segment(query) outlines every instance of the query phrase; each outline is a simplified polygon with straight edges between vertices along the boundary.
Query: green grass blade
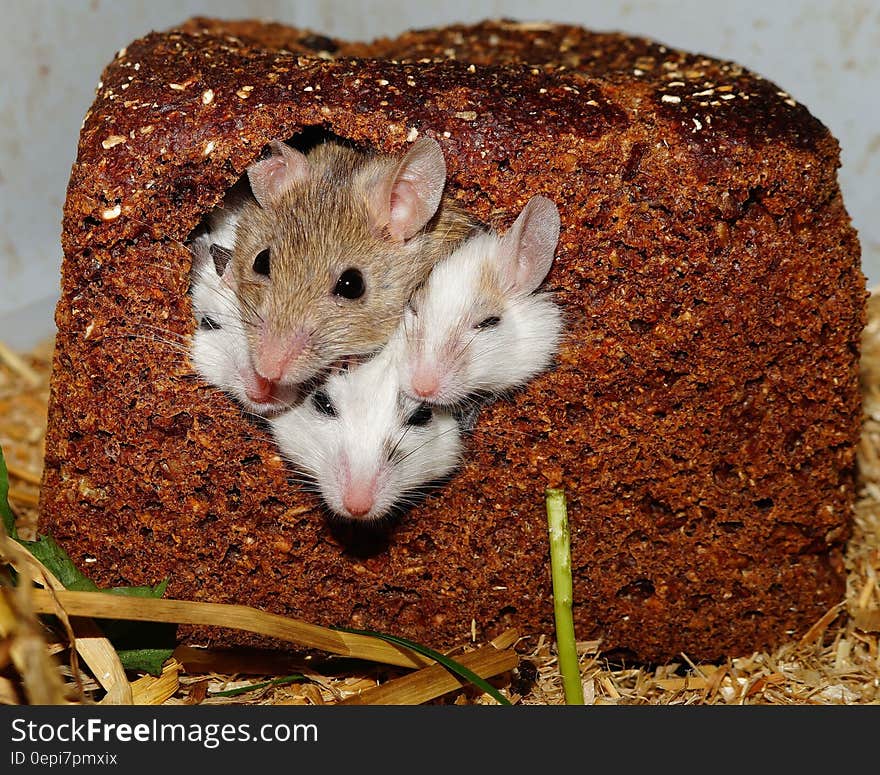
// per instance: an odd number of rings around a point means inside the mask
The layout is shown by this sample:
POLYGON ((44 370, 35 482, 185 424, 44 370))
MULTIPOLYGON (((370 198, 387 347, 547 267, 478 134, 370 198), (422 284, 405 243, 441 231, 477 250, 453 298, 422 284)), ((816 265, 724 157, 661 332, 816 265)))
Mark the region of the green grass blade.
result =
POLYGON ((209 697, 234 697, 271 686, 282 686, 295 683, 308 682, 310 679, 303 675, 299 674, 293 674, 288 676, 276 678, 268 681, 256 684, 218 692, 211 692, 209 697))
POLYGON ((368 630, 360 630, 338 626, 333 628, 340 631, 374 637, 408 649, 434 660, 452 673, 473 684, 483 691, 491 696, 501 705, 511 705, 510 701, 501 694, 494 686, 465 666, 448 657, 430 648, 401 637, 368 630))
POLYGON ((584 697, 577 653, 572 611, 573 587, 571 571, 570 539, 564 490, 548 488, 545 495, 550 545, 551 570, 558 660, 567 705, 584 705, 584 697))
POLYGON ((133 649, 125 650, 115 649, 125 670, 144 672, 154 676, 161 675, 164 663, 173 655, 173 649, 133 649))
POLYGON ((0 515, 7 533, 11 538, 18 539, 17 530, 15 524, 15 517, 8 503, 8 492, 9 488, 8 479, 8 473, 3 455, 2 448, 0 448, 0 515))

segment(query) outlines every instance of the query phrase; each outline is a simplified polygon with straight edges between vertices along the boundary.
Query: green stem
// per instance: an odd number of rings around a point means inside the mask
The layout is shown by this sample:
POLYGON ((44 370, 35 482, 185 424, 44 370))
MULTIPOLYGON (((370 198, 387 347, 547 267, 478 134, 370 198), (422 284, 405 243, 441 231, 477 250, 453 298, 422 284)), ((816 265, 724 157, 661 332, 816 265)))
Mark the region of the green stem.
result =
POLYGON ((584 705, 583 687, 580 674, 572 614, 573 588, 571 569, 570 543, 565 494, 562 489, 547 488, 546 493, 546 506, 550 543, 550 553, 558 662, 563 683, 566 705, 584 705))

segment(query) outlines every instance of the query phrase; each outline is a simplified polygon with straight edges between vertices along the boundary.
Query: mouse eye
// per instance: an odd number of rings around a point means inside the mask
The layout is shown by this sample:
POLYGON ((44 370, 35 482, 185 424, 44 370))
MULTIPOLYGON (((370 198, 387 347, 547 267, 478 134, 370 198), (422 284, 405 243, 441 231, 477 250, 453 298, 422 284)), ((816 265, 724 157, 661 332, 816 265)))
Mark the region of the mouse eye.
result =
POLYGON ((407 420, 407 425, 419 427, 427 425, 431 420, 433 416, 433 411, 430 405, 426 403, 422 403, 410 416, 407 420))
POLYGON ((198 327, 202 330, 218 330, 222 327, 215 321, 211 318, 207 316, 204 316, 199 319, 198 327))
POLYGON ((350 268, 342 272, 333 290, 333 294, 344 298, 353 300, 361 297, 365 291, 365 282, 362 274, 358 269, 350 268))
POLYGON ((270 251, 268 248, 259 252, 253 262, 253 269, 255 273, 268 277, 270 276, 270 251))
POLYGON ((497 326, 501 322, 501 318, 498 316, 491 316, 486 318, 474 326, 474 327, 478 329, 482 329, 491 328, 497 326))
POLYGON ((337 415, 335 408, 326 392, 322 390, 317 390, 312 396, 312 403, 314 407, 318 412, 327 416, 334 417, 337 415))

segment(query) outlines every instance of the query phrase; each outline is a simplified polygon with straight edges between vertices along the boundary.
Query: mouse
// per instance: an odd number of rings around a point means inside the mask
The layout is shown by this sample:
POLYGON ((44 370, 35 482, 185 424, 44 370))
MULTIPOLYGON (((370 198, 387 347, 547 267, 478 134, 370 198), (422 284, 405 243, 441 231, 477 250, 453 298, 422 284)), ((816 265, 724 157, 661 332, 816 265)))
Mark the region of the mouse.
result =
POLYGON ((249 358, 244 324, 241 317, 236 294, 228 282, 231 250, 213 242, 219 232, 210 230, 193 240, 188 246, 193 256, 190 293, 192 306, 197 325, 189 347, 190 360, 195 371, 202 379, 233 397, 247 412, 263 417, 276 413, 296 402, 298 391, 265 381, 254 371, 249 358))
POLYGON ((305 383, 342 358, 373 355, 388 341, 414 288, 425 279, 432 266, 472 233, 478 223, 445 193, 446 165, 442 150, 435 140, 422 136, 400 157, 370 152, 330 138, 305 154, 278 140, 270 144, 270 155, 246 168, 254 201, 245 201, 237 218, 231 277, 242 311, 253 368, 262 379, 288 386, 305 383))
MULTIPOLYGON (((203 237, 208 238, 208 245, 215 244, 231 252, 234 247, 238 222, 242 209, 247 202, 254 202, 246 175, 236 182, 224 195, 220 203, 207 214, 191 236, 191 242, 203 237)), ((226 283, 229 284, 230 275, 226 283)))
POLYGON ((549 293, 536 293, 551 268, 559 237, 560 220, 556 204, 544 196, 531 197, 512 225, 503 235, 491 229, 474 235, 435 266, 424 283, 415 290, 407 306, 398 334, 403 338, 399 369, 402 388, 412 399, 447 406, 482 397, 498 396, 522 385, 551 364, 562 332, 562 314, 549 293))
POLYGON ((374 523, 412 503, 429 487, 448 477, 460 463, 462 449, 461 432, 457 419, 449 411, 410 398, 401 392, 395 362, 400 353, 390 344, 370 359, 332 368, 333 372, 298 406, 269 419, 269 426, 282 456, 307 477, 332 514, 344 520, 374 523))

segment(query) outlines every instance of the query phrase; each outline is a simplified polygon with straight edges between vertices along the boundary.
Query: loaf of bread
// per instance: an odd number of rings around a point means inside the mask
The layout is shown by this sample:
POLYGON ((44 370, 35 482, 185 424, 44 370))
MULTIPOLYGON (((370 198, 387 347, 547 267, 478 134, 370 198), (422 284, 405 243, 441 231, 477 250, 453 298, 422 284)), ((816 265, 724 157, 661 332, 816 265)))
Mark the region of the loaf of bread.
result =
MULTIPOLYGON (((64 211, 62 279, 41 507, 43 524, 95 580, 104 585, 170 582, 168 596, 248 604, 322 624, 373 628, 441 647, 492 636, 512 624, 526 637, 554 633, 544 496, 546 486, 566 489, 571 529, 577 638, 600 639, 604 653, 650 663, 685 653, 698 660, 747 653, 797 637, 841 599, 854 488, 854 454, 861 421, 857 362, 866 293, 857 241, 836 182, 839 146, 823 125, 782 89, 735 64, 670 49, 652 41, 564 26, 494 22, 413 32, 369 44, 347 43, 278 25, 193 19, 181 28, 134 41, 107 67, 83 126, 64 211), (504 229, 534 193, 557 202, 564 227, 547 286, 565 311, 566 336, 555 368, 479 415, 460 474, 392 525, 377 529, 329 520, 315 497, 294 486, 267 433, 194 376, 184 350, 195 325, 187 293, 191 260, 183 241, 269 143, 317 126, 381 152, 398 153, 419 136, 438 140, 448 162, 448 192, 477 218, 504 229)), ((253 643, 239 632, 204 628, 183 633, 198 642, 253 643)))

